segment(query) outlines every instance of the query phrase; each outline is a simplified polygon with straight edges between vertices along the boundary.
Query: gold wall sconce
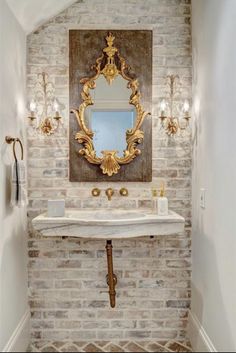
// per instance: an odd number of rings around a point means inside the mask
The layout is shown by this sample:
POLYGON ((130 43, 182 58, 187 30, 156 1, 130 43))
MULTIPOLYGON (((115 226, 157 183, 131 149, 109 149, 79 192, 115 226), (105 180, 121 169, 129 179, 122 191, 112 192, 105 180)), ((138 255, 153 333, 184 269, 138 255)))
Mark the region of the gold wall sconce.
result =
POLYGON ((59 103, 55 95, 55 88, 53 82, 49 81, 49 77, 47 73, 43 72, 38 75, 37 80, 34 89, 34 96, 30 103, 30 116, 28 117, 29 121, 30 131, 31 134, 39 134, 47 136, 54 134, 60 130, 63 126, 62 118, 59 112, 59 103))
POLYGON ((190 115, 190 102, 186 99, 182 100, 182 93, 181 88, 180 79, 178 75, 167 75, 167 94, 165 98, 161 100, 160 107, 160 115, 159 117, 161 121, 161 127, 169 136, 173 136, 177 134, 185 131, 189 127, 190 115))

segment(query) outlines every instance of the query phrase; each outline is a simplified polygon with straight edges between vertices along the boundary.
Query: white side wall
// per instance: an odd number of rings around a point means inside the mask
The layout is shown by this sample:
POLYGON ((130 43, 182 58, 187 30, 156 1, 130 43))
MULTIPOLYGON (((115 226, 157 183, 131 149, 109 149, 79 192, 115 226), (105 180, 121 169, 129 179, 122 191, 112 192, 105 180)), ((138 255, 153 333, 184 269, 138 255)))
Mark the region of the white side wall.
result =
POLYGON ((194 137, 193 195, 193 286, 192 313, 200 323, 211 340, 217 351, 235 351, 236 347, 236 217, 236 76, 236 0, 193 0, 192 8, 193 20, 193 51, 194 73, 194 114, 195 118, 194 137), (206 188, 206 210, 200 208, 200 188, 206 188))
MULTIPOLYGON (((26 74, 25 70, 26 40, 25 35, 20 26, 6 4, 5 0, 0 0, 0 7, 0 103, 0 145, 1 149, 0 162, 0 352, 4 349, 16 349, 16 343, 18 331, 16 331, 18 326, 20 331, 25 326, 24 316, 27 310, 27 263, 26 240, 27 235, 26 224, 26 209, 11 208, 9 204, 10 190, 10 166, 13 160, 12 147, 5 144, 5 135, 19 136, 22 138, 24 134, 25 102, 25 90, 26 74), (16 336, 13 338, 14 332, 16 336)), ((24 337, 21 337, 23 340, 18 348, 22 348, 26 343, 24 337)))

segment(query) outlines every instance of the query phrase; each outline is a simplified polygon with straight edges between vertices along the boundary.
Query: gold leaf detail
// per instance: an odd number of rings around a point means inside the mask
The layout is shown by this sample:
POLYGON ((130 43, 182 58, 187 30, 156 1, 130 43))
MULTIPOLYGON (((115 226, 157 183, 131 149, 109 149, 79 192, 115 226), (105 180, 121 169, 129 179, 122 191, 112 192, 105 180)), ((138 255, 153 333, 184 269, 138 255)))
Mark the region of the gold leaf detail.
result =
POLYGON ((115 63, 114 58, 114 57, 118 51, 118 49, 112 46, 115 39, 115 38, 110 32, 109 34, 106 38, 108 46, 104 50, 103 48, 103 52, 107 55, 107 62, 104 68, 101 73, 104 75, 109 85, 113 82, 115 78, 119 73, 119 71, 115 63))
POLYGON ((114 81, 115 77, 119 74, 119 70, 117 68, 115 64, 107 64, 103 70, 102 72, 106 79, 109 85, 114 81))
POLYGON ((102 151, 103 156, 104 156, 102 160, 101 166, 100 166, 103 172, 103 174, 107 174, 108 176, 112 176, 113 174, 117 174, 120 168, 120 166, 118 162, 117 163, 116 155, 117 151, 102 151))
POLYGON ((52 134, 53 134, 54 130, 53 124, 52 123, 50 119, 51 118, 45 118, 41 124, 39 128, 42 132, 44 135, 48 135, 48 136, 52 134))
POLYGON ((172 136, 176 134, 178 130, 178 126, 177 122, 172 119, 170 119, 166 128, 166 131, 169 136, 172 136))
POLYGON ((145 112, 140 102, 141 98, 141 94, 139 90, 139 83, 137 79, 130 76, 130 69, 125 60, 120 54, 117 48, 113 46, 115 38, 110 32, 106 39, 107 43, 107 47, 103 49, 103 53, 96 61, 96 65, 91 68, 96 71, 95 75, 90 78, 84 78, 79 81, 84 85, 81 94, 82 102, 79 107, 79 109, 73 109, 72 111, 76 117, 81 130, 76 135, 76 140, 84 146, 78 153, 87 159, 89 163, 100 165, 103 173, 111 176, 118 173, 120 169, 120 165, 124 165, 129 163, 142 153, 137 147, 137 145, 143 142, 144 134, 140 129, 145 119, 149 113, 145 112), (97 157, 93 142, 94 133, 87 126, 85 120, 85 111, 87 107, 94 104, 92 99, 91 92, 96 86, 96 81, 100 75, 104 75, 108 83, 111 84, 117 75, 121 75, 124 80, 128 81, 127 86, 132 92, 129 103, 135 107, 136 111, 136 119, 135 126, 131 129, 127 131, 126 135, 127 147, 122 158, 117 156, 117 151, 103 151, 103 157, 97 157), (104 61, 105 55, 106 58, 105 66, 102 68, 104 61), (120 63, 118 65, 120 69, 117 67, 116 63, 120 63))

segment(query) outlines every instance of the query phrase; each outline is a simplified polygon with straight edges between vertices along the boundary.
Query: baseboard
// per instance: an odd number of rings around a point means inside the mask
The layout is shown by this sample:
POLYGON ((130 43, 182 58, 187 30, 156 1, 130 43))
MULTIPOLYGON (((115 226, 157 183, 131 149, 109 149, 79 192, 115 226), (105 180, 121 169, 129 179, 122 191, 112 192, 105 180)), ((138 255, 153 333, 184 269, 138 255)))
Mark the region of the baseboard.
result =
POLYGON ((30 338, 30 313, 29 308, 25 313, 17 327, 11 337, 7 344, 3 350, 3 352, 26 352, 27 349, 29 344, 30 338))
POLYGON ((190 310, 189 316, 188 335, 192 345, 194 353, 195 352, 217 352, 217 351, 212 342, 196 316, 190 310))

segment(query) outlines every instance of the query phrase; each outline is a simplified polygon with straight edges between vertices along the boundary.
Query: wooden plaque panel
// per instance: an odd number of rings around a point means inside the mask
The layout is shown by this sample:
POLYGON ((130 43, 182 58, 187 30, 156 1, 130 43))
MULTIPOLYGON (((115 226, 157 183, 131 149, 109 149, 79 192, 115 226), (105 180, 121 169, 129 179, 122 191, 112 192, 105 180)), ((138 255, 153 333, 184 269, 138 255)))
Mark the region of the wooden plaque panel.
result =
MULTIPOLYGON (((141 155, 135 158, 130 164, 122 165, 119 173, 110 177, 103 174, 99 166, 91 164, 82 156, 78 153, 82 146, 75 139, 75 135, 80 129, 78 123, 74 114, 70 114, 70 132, 69 136, 70 140, 70 181, 75 182, 100 182, 104 181, 109 182, 115 181, 128 182, 150 182, 152 179, 152 120, 150 115, 146 118, 141 128, 144 133, 144 142, 137 147, 141 150, 141 155)), ((110 30, 69 30, 70 52, 69 54, 70 60, 69 89, 70 87, 70 109, 77 109, 81 103, 81 99, 80 94, 83 86, 80 83, 80 79, 86 77, 91 77, 95 72, 91 70, 91 66, 95 64, 96 60, 101 54, 106 45, 105 38, 110 30)), ((139 80, 141 95, 141 102, 146 112, 151 112, 152 108, 152 31, 142 30, 111 30, 115 37, 114 46, 118 48, 122 57, 124 57, 126 61, 139 80)))

